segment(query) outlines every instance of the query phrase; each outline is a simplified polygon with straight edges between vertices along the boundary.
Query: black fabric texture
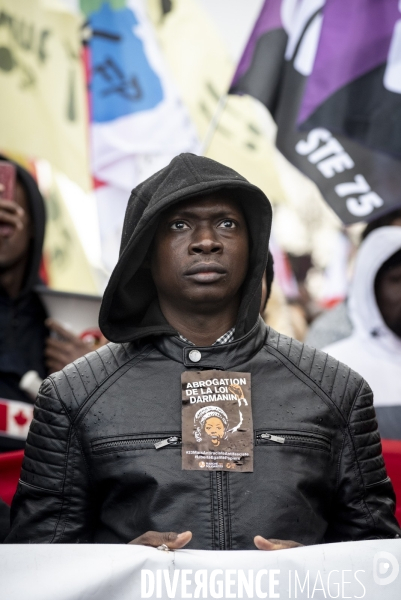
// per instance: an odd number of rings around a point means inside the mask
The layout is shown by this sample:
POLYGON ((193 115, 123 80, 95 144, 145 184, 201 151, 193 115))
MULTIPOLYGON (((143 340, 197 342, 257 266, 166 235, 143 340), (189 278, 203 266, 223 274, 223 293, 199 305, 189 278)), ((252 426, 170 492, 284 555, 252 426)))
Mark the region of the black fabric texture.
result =
POLYGON ((384 465, 370 388, 358 374, 329 356, 269 329, 258 315, 261 297, 261 279, 266 266, 271 216, 271 207, 263 193, 231 170, 205 158, 183 154, 132 192, 126 215, 120 257, 105 294, 100 317, 103 334, 120 343, 111 343, 81 358, 45 380, 39 392, 28 437, 19 486, 12 502, 9 543, 127 543, 148 531, 192 531, 193 537, 187 548, 211 550, 254 550, 253 536, 294 540, 305 545, 339 541, 399 537, 400 529, 394 516, 395 496, 384 465), (162 211, 179 201, 209 194, 226 189, 241 202, 248 225, 251 243, 249 275, 244 285, 234 340, 226 344, 197 348, 180 339, 163 318, 149 271, 141 268, 162 211), (181 442, 181 376, 184 371, 210 369, 251 373, 254 434, 254 469, 253 473, 182 471, 181 442), (285 436, 285 444, 269 440, 263 433, 285 436), (156 450, 155 441, 171 439, 176 440, 156 450), (194 347, 199 351, 199 362, 192 361, 194 347))
MULTIPOLYGON (((4 158, 16 166, 17 178, 24 188, 26 193, 33 230, 33 234, 29 251, 29 258, 21 291, 16 298, 10 298, 0 286, 0 397, 8 399, 20 400, 32 403, 31 399, 19 388, 19 382, 22 376, 29 370, 36 370, 43 379, 47 374, 44 362, 44 345, 47 332, 44 322, 46 315, 43 305, 34 290, 35 285, 40 283, 39 273, 45 229, 45 208, 43 199, 36 183, 30 174, 18 164, 4 158)), ((21 442, 2 439, 0 443, 0 449, 14 449, 21 446, 21 442)))
POLYGON ((260 318, 251 331, 241 338, 224 345, 198 348, 202 358, 194 367, 189 354, 193 348, 175 336, 161 336, 124 344, 110 344, 80 359, 45 380, 38 395, 18 487, 11 509, 11 530, 5 543, 126 543, 148 531, 192 531, 193 538, 188 548, 211 550, 254 550, 253 536, 258 535, 313 544, 400 536, 400 529, 394 516, 395 496, 383 460, 371 389, 358 374, 329 356, 269 329, 260 318), (181 372, 192 369, 218 369, 251 373, 254 432, 254 473, 184 471, 181 467, 181 443, 165 446, 157 451, 154 441, 181 435, 181 372), (260 438, 262 432, 286 437, 284 445, 260 438))
POLYGON ((116 342, 128 342, 151 335, 175 335, 176 331, 165 321, 160 313, 157 319, 153 320, 155 308, 149 309, 156 299, 156 290, 149 269, 142 266, 156 230, 161 213, 178 202, 193 198, 202 197, 224 191, 241 203, 250 234, 250 267, 243 289, 242 300, 236 325, 236 338, 250 330, 257 321, 260 305, 262 275, 266 267, 272 212, 270 203, 262 191, 233 170, 210 159, 187 153, 175 157, 169 165, 136 187, 131 193, 125 216, 119 260, 112 274, 104 295, 99 319, 100 327, 107 339, 116 342))

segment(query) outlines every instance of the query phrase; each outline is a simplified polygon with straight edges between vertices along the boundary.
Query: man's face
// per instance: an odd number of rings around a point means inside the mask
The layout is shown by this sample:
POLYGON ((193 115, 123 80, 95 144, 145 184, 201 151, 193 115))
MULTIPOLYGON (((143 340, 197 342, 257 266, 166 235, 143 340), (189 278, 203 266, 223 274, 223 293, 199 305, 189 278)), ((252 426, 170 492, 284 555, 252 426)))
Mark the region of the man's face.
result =
POLYGON ((25 190, 23 186, 17 181, 15 186, 14 201, 17 205, 23 209, 23 213, 16 216, 19 223, 19 228, 15 226, 5 222, 0 219, 0 270, 4 271, 11 268, 27 255, 31 236, 31 223, 29 213, 29 209, 25 190))
POLYGON ((377 303, 384 320, 388 327, 399 337, 401 337, 401 265, 397 265, 381 274, 376 282, 375 288, 377 303))
POLYGON ((151 271, 158 293, 159 299, 172 303, 178 307, 192 307, 196 310, 207 312, 218 304, 222 305, 239 295, 241 286, 247 273, 249 252, 247 227, 240 205, 235 201, 217 195, 181 202, 163 214, 156 233, 151 259, 151 271))

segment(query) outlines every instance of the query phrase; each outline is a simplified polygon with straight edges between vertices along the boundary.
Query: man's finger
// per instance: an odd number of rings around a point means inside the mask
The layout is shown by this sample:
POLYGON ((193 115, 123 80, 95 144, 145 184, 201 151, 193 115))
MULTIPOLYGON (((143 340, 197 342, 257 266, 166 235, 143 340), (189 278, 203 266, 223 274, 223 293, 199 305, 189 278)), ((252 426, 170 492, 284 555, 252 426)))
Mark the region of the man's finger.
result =
POLYGON ((301 547, 303 545, 297 542, 290 540, 266 539, 258 535, 254 539, 255 546, 260 550, 270 551, 301 547))
POLYGON ((174 532, 159 532, 149 531, 128 543, 135 545, 143 545, 156 548, 160 546, 165 545, 172 550, 183 548, 192 538, 192 533, 188 531, 178 534, 174 532))
POLYGON ((171 549, 180 549, 182 548, 189 543, 192 538, 192 533, 189 531, 179 533, 174 540, 169 539, 168 541, 162 542, 164 543, 171 549))
POLYGON ((260 536, 255 536, 254 541, 256 547, 260 550, 265 550, 269 551, 273 550, 282 549, 280 545, 273 542, 260 536))

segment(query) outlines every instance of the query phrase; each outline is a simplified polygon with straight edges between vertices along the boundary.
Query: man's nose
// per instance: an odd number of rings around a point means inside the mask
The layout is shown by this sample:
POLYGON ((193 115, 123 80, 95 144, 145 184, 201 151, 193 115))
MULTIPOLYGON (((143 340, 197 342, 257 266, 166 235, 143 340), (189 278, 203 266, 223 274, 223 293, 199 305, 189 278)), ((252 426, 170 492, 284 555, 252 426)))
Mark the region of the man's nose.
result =
POLYGON ((194 232, 194 237, 189 246, 189 252, 192 254, 216 254, 221 252, 223 248, 222 243, 218 240, 215 232, 213 228, 203 228, 200 230, 194 232))

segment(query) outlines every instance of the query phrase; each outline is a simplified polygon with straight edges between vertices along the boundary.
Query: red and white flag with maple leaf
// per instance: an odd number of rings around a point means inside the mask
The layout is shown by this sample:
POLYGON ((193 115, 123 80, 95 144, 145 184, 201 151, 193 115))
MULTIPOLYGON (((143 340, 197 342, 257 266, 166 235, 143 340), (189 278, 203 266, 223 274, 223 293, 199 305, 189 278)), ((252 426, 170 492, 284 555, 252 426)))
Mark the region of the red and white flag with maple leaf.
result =
POLYGON ((12 400, 0 399, 0 436, 10 436, 23 439, 26 439, 30 424, 33 418, 33 406, 26 403, 12 400))

